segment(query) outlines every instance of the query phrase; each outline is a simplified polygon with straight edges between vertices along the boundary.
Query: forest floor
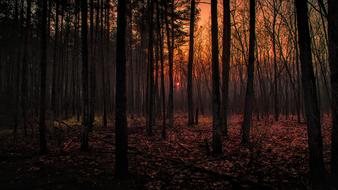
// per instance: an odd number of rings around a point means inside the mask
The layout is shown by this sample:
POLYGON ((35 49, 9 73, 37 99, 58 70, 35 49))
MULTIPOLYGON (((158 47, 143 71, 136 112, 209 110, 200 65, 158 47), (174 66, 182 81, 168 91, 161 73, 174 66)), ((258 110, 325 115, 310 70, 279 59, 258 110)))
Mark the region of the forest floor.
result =
MULTIPOLYGON (((187 117, 182 115, 175 118, 175 127, 167 130, 167 140, 160 139, 160 125, 154 129, 154 136, 148 138, 145 134, 145 120, 140 118, 129 120, 129 163, 130 179, 124 181, 114 180, 114 128, 111 124, 106 128, 96 125, 90 135, 90 149, 88 153, 80 152, 80 134, 81 128, 78 122, 72 119, 55 122, 55 127, 48 129, 49 153, 43 156, 39 155, 37 128, 30 127, 25 137, 21 129, 15 139, 11 129, 0 128, 0 179, 1 189, 158 189, 304 189, 308 189, 308 155, 306 125, 300 124, 294 119, 283 119, 278 122, 264 120, 258 121, 254 120, 250 146, 244 148, 240 143, 241 135, 240 131, 242 120, 241 116, 231 116, 229 127, 229 136, 223 139, 224 155, 217 157, 210 156, 212 130, 210 117, 201 117, 199 125, 191 127, 186 126, 187 117)), ((326 165, 328 165, 330 136, 329 119, 325 116, 323 120, 324 157, 326 165)))

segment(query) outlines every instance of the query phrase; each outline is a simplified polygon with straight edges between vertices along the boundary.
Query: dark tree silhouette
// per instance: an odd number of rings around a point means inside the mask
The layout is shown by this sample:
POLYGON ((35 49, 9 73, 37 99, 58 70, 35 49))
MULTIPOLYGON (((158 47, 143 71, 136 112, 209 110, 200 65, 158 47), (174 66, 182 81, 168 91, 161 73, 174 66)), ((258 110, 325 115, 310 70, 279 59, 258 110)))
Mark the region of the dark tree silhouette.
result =
MULTIPOLYGON (((88 90, 89 96, 89 108, 88 106, 89 114, 89 118, 88 125, 89 123, 89 128, 92 129, 94 120, 95 120, 95 102, 96 92, 95 94, 96 88, 96 64, 95 53, 96 43, 94 42, 96 37, 94 37, 94 1, 90 0, 89 6, 90 8, 90 19, 89 17, 90 23, 89 31, 90 47, 90 53, 89 78, 90 76, 89 83, 89 92, 88 90)), ((95 23, 97 25, 98 20, 96 20, 95 23)))
POLYGON ((174 54, 174 40, 175 42, 174 35, 175 33, 173 28, 174 22, 174 16, 173 18, 174 10, 174 0, 171 1, 171 14, 172 16, 170 26, 171 24, 171 28, 170 30, 169 23, 169 14, 168 16, 169 8, 169 0, 164 0, 166 1, 165 6, 165 13, 167 36, 167 41, 169 61, 169 86, 168 105, 168 125, 169 127, 173 127, 174 123, 174 89, 173 74, 174 54))
POLYGON ((87 151, 89 147, 88 143, 89 129, 89 99, 88 78, 88 43, 87 38, 88 34, 87 13, 88 12, 87 7, 87 0, 81 0, 81 41, 82 45, 81 49, 82 57, 82 84, 83 114, 82 123, 83 127, 81 133, 81 150, 83 151, 87 151))
POLYGON ((26 3, 27 3, 26 12, 26 26, 24 32, 24 40, 23 45, 24 47, 22 59, 22 67, 21 88, 21 105, 23 124, 24 130, 24 134, 27 135, 27 121, 29 96, 28 95, 28 66, 29 52, 28 47, 29 41, 31 34, 31 16, 32 18, 31 12, 32 2, 31 0, 27 0, 26 3))
POLYGON ((332 130, 332 140, 331 155, 332 153, 331 162, 331 170, 333 177, 333 181, 335 181, 336 188, 338 188, 338 18, 338 1, 332 0, 328 0, 328 22, 329 44, 329 57, 331 76, 332 100, 332 117, 333 121, 332 130))
POLYGON ((116 40, 117 38, 116 51, 116 101, 115 124, 116 129, 115 134, 116 151, 115 172, 116 176, 120 178, 125 178, 128 174, 128 159, 127 155, 128 147, 127 121, 127 111, 126 104, 127 106, 126 89, 126 57, 125 53, 126 44, 125 40, 126 36, 126 0, 118 0, 117 21, 117 33, 116 40))
POLYGON ((217 0, 213 0, 211 1, 212 35, 212 106, 213 122, 212 145, 213 150, 213 154, 218 155, 222 153, 222 132, 220 107, 221 103, 220 98, 220 92, 219 85, 220 87, 219 66, 219 61, 218 54, 219 56, 218 44, 218 36, 217 5, 217 0))
POLYGON ((46 83, 47 61, 47 0, 41 0, 39 1, 40 9, 40 21, 41 45, 40 72, 40 112, 39 123, 40 145, 40 151, 41 153, 45 153, 47 152, 46 131, 46 121, 45 123, 46 115, 46 83))
POLYGON ((148 135, 152 135, 152 131, 154 119, 154 115, 153 111, 154 105, 154 92, 155 94, 154 87, 154 74, 153 51, 153 19, 154 5, 154 1, 152 0, 148 0, 149 16, 149 35, 148 54, 148 97, 147 103, 148 101, 147 110, 147 116, 148 114, 147 123, 147 133, 148 135))
POLYGON ((193 97, 193 74, 194 54, 194 39, 195 19, 195 0, 191 0, 190 22, 190 26, 189 49, 188 74, 187 89, 187 93, 188 113, 188 125, 190 126, 194 124, 193 97))
POLYGON ((316 82, 313 69, 311 47, 311 41, 309 28, 308 9, 307 0, 297 0, 295 1, 297 17, 298 35, 298 39, 300 54, 301 69, 302 73, 301 80, 302 78, 303 91, 306 116, 309 148, 309 154, 310 176, 313 189, 325 189, 325 172, 322 149, 323 151, 323 145, 321 132, 320 117, 320 112, 318 107, 317 96, 316 82))
POLYGON ((160 9, 160 5, 164 6, 163 5, 164 1, 161 2, 163 3, 159 3, 162 1, 157 1, 156 5, 157 15, 157 35, 160 42, 159 41, 160 49, 160 57, 161 77, 161 85, 162 105, 162 130, 161 135, 164 140, 166 137, 166 109, 165 96, 166 98, 165 91, 165 84, 164 65, 164 55, 163 49, 164 49, 163 45, 164 35, 162 31, 161 25, 163 21, 163 11, 162 13, 160 9))
POLYGON ((53 119, 57 118, 56 117, 57 112, 56 107, 57 107, 56 100, 56 94, 57 88, 56 90, 57 76, 57 55, 58 49, 59 31, 59 1, 56 1, 55 4, 56 4, 55 11, 55 30, 54 39, 53 56, 52 75, 52 84, 51 89, 52 87, 51 100, 51 107, 53 114, 53 119))
POLYGON ((255 55, 254 55, 256 39, 255 38, 256 10, 256 4, 255 0, 250 0, 250 29, 249 50, 249 60, 247 72, 248 77, 247 82, 247 87, 246 91, 245 102, 244 119, 242 127, 242 144, 246 144, 249 143, 250 137, 250 130, 252 123, 253 99, 254 100, 254 69, 255 55))
POLYGON ((222 41, 223 45, 222 58, 222 68, 223 66, 222 75, 222 121, 223 135, 227 136, 228 134, 228 116, 227 118, 228 112, 228 107, 229 85, 229 78, 230 72, 229 74, 230 66, 230 59, 231 37, 231 29, 230 8, 230 0, 223 0, 223 37, 222 41))

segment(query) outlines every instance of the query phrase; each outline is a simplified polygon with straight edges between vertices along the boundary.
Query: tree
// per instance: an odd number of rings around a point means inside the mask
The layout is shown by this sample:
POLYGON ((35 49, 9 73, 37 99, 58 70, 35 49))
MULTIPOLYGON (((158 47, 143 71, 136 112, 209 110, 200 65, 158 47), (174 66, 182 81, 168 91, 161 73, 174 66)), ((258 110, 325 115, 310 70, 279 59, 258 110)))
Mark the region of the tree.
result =
POLYGON ((87 0, 81 0, 81 41, 82 45, 81 49, 82 57, 82 77, 83 105, 83 114, 82 123, 83 127, 81 133, 81 149, 82 151, 86 151, 88 150, 88 146, 89 124, 89 99, 88 78, 88 43, 87 38, 88 34, 87 23, 87 0))
MULTIPOLYGON (((89 109, 88 107, 89 113, 89 120, 88 122, 90 130, 92 129, 95 118, 95 101, 96 93, 95 95, 96 87, 96 65, 95 52, 96 44, 94 38, 97 38, 96 36, 94 37, 94 4, 93 0, 90 0, 90 16, 89 21, 90 19, 90 25, 89 30, 90 30, 89 34, 90 42, 90 62, 89 69, 90 67, 89 74, 90 78, 89 85, 89 109)), ((96 20, 95 24, 98 25, 98 20, 96 20)))
POLYGON ((53 55, 52 74, 52 84, 51 89, 52 87, 51 100, 51 107, 53 114, 53 121, 56 117, 56 95, 56 91, 57 67, 57 54, 58 48, 59 30, 59 1, 56 1, 55 16, 55 26, 54 31, 55 29, 54 40, 53 55))
POLYGON ((171 16, 172 14, 171 23, 171 31, 169 27, 168 15, 169 9, 168 11, 169 0, 164 0, 166 1, 165 6, 165 12, 166 16, 165 17, 166 21, 167 39, 168 52, 169 66, 169 86, 168 105, 168 125, 169 127, 173 127, 174 123, 174 95, 173 97, 174 91, 173 73, 174 55, 174 46, 175 42, 174 35, 175 34, 174 29, 174 16, 173 18, 174 12, 174 0, 172 0, 171 5, 171 16), (171 41, 170 39, 171 36, 171 41))
POLYGON ((189 48, 188 75, 187 92, 188 112, 188 125, 190 126, 194 124, 194 120, 193 103, 193 72, 194 52, 194 40, 195 12, 195 0, 191 0, 190 22, 190 33, 189 48))
MULTIPOLYGON (((26 26, 24 32, 23 46, 24 46, 22 61, 22 67, 21 88, 21 94, 22 92, 21 99, 21 104, 22 116, 23 120, 24 134, 27 135, 27 115, 29 98, 28 93, 28 63, 29 49, 28 47, 29 41, 31 34, 31 16, 32 18, 31 11, 32 2, 31 0, 27 0, 26 3, 27 3, 26 12, 26 26)), ((22 15, 23 13, 23 6, 22 8, 22 15)))
POLYGON ((255 22, 256 12, 256 4, 255 0, 250 0, 250 27, 249 48, 249 61, 247 71, 248 78, 247 79, 247 86, 245 100, 244 120, 242 126, 242 144, 247 144, 249 143, 250 135, 250 130, 252 122, 253 100, 254 102, 254 85, 253 87, 254 79, 254 67, 255 55, 254 55, 256 39, 255 34, 255 28, 256 20, 255 22))
POLYGON ((121 178, 125 178, 128 174, 128 159, 127 155, 128 147, 127 121, 127 113, 126 82, 126 57, 125 53, 126 44, 125 40, 126 34, 126 0, 118 0, 117 17, 117 34, 116 38, 117 42, 116 47, 116 92, 116 96, 115 125, 116 129, 115 133, 116 154, 115 169, 115 173, 117 177, 121 178))
POLYGON ((164 140, 166 137, 166 109, 165 96, 166 98, 165 91, 165 87, 164 68, 164 58, 163 53, 164 55, 163 48, 164 50, 163 39, 164 41, 163 37, 164 35, 161 28, 161 25, 163 21, 163 15, 162 13, 160 18, 160 14, 160 5, 160 1, 157 1, 156 7, 157 9, 157 35, 160 42, 160 58, 161 76, 161 85, 162 103, 162 130, 161 135, 164 140))
POLYGON ((230 8, 230 0, 223 0, 223 40, 222 63, 223 70, 222 71, 222 121, 223 135, 227 136, 228 132, 227 127, 228 122, 227 117, 228 111, 228 107, 229 85, 229 78, 230 72, 229 74, 230 66, 230 59, 231 37, 231 29, 230 8))
POLYGON ((154 73, 153 54, 153 18, 154 4, 153 0, 148 0, 149 12, 149 30, 148 59, 148 96, 147 115, 148 113, 147 126, 147 133, 148 135, 152 135, 152 130, 154 118, 153 111, 154 105, 154 73))
POLYGON ((318 106, 317 97, 316 82, 314 74, 312 59, 310 34, 309 27, 308 9, 307 4, 307 0, 296 0, 295 2, 297 17, 298 35, 298 39, 300 54, 300 58, 302 75, 303 95, 305 107, 307 126, 309 149, 309 154, 310 176, 311 181, 313 189, 325 189, 325 171, 322 151, 323 147, 322 137, 321 133, 320 116, 320 112, 318 106))
POLYGON ((331 136, 332 140, 331 151, 331 170, 333 179, 336 183, 336 188, 338 188, 338 130, 338 18, 338 1, 332 0, 328 0, 328 23, 329 45, 329 57, 331 76, 331 82, 332 104, 332 117, 333 121, 332 126, 332 132, 331 136))
POLYGON ((40 140, 40 151, 41 153, 45 153, 47 152, 46 131, 46 125, 45 121, 46 111, 46 83, 47 61, 47 0, 41 0, 39 1, 40 15, 40 29, 41 37, 40 41, 41 45, 40 70, 40 102, 39 128, 40 140))
POLYGON ((273 10, 273 14, 272 33, 271 35, 272 39, 273 56, 274 68, 274 117, 277 122, 279 119, 279 108, 278 89, 278 82, 279 84, 278 75, 277 59, 276 44, 276 25, 279 8, 280 6, 277 5, 278 1, 279 0, 273 0, 273 6, 272 4, 273 10))
POLYGON ((221 103, 220 98, 220 92, 219 88, 220 84, 219 69, 219 60, 218 55, 219 57, 218 42, 218 32, 217 9, 217 0, 212 0, 211 2, 211 6, 212 28, 212 81, 212 102, 213 124, 213 129, 212 142, 213 154, 218 155, 222 153, 222 139, 221 118, 220 107, 221 103))

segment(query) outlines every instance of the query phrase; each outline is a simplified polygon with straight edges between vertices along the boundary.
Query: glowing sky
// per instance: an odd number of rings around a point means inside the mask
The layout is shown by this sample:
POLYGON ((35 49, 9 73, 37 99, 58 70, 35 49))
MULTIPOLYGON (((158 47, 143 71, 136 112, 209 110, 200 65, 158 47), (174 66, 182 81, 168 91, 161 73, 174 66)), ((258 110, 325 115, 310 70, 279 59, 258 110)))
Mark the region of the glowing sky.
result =
MULTIPOLYGON (((200 19, 199 24, 204 26, 207 25, 208 21, 210 18, 210 13, 211 9, 210 4, 201 3, 199 5, 198 3, 198 7, 200 8, 201 11, 200 14, 200 19)), ((202 2, 207 2, 206 0, 202 2)))

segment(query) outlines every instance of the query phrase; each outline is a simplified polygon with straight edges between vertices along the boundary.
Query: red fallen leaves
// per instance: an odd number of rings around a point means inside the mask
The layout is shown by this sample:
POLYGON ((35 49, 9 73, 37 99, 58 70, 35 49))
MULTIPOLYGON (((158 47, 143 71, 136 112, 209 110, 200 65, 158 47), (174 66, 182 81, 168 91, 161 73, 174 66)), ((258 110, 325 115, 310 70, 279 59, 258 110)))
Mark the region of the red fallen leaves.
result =
MULTIPOLYGON (((221 174, 223 173, 240 178, 244 178, 253 182, 280 187, 288 186, 295 187, 302 187, 306 186, 303 181, 307 179, 308 167, 308 151, 306 125, 297 123, 297 121, 287 120, 283 120, 279 122, 268 121, 264 120, 260 121, 255 121, 252 129, 251 146, 247 148, 241 146, 240 142, 241 116, 235 116, 231 118, 229 130, 229 135, 223 142, 224 152, 224 156, 220 158, 214 158, 206 157, 206 150, 203 139, 206 139, 209 145, 211 140, 211 118, 203 117, 199 126, 189 127, 186 126, 186 118, 182 117, 177 117, 175 121, 175 128, 168 130, 168 140, 164 141, 156 137, 148 138, 144 134, 132 136, 131 142, 137 138, 138 146, 141 150, 149 152, 154 155, 158 155, 164 158, 171 158, 190 162, 199 167, 214 171, 221 174)), ((326 159, 328 159, 330 130, 328 117, 324 117, 323 127, 324 145, 324 154, 326 159)), ((193 173, 188 175, 194 177, 193 173)))
MULTIPOLYGON (((229 129, 229 136, 223 139, 223 149, 224 155, 216 158, 208 156, 207 152, 211 150, 211 117, 201 117, 199 126, 188 127, 186 117, 182 115, 175 118, 175 127, 167 129, 168 136, 166 140, 160 139, 161 121, 154 127, 155 135, 151 137, 145 136, 145 121, 141 118, 129 119, 129 172, 143 178, 142 185, 148 189, 230 189, 239 184, 240 189, 249 188, 256 184, 276 187, 276 189, 290 188, 292 189, 303 188, 307 185, 308 161, 306 125, 291 120, 283 120, 279 122, 269 120, 253 121, 251 144, 248 148, 240 145, 242 116, 234 116, 230 118, 229 129)), ((90 136, 90 144, 91 150, 88 154, 79 152, 79 145, 80 127, 65 128, 62 143, 58 143, 59 139, 53 138, 49 139, 50 154, 42 157, 36 156, 32 158, 28 156, 20 159, 25 163, 17 165, 20 160, 10 160, 1 162, 2 167, 8 163, 13 163, 20 174, 28 170, 30 175, 37 174, 46 168, 53 168, 58 176, 68 172, 77 174, 80 181, 91 181, 96 184, 99 178, 113 176, 114 164, 114 129, 111 125, 107 128, 96 126, 90 136)), ((30 139, 27 137, 13 146, 12 140, 9 136, 8 139, 1 138, 1 152, 17 152, 13 155, 27 152, 31 153, 38 150, 37 138, 30 139)), ((325 160, 329 160, 330 124, 330 119, 326 115, 323 119, 324 154, 325 160)), ((52 132, 49 137, 54 137, 52 132)))

